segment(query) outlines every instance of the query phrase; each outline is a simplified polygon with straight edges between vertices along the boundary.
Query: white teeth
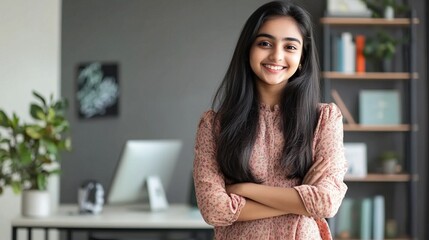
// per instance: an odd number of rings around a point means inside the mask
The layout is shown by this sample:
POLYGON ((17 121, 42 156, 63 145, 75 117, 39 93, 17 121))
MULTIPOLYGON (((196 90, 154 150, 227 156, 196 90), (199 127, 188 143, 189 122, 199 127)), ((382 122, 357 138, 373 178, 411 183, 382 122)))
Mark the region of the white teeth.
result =
POLYGON ((281 70, 285 67, 279 66, 267 65, 263 65, 266 67, 273 70, 281 70))

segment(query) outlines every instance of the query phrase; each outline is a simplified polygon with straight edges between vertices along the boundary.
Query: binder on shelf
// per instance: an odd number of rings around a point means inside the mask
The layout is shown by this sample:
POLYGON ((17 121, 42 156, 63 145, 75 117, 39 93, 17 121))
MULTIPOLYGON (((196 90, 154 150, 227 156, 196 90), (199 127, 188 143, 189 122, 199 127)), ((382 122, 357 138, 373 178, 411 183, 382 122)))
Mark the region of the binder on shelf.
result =
POLYGON ((354 119, 343 101, 339 94, 337 90, 333 89, 331 90, 331 94, 334 100, 340 109, 346 121, 350 124, 356 124, 355 120, 354 119))

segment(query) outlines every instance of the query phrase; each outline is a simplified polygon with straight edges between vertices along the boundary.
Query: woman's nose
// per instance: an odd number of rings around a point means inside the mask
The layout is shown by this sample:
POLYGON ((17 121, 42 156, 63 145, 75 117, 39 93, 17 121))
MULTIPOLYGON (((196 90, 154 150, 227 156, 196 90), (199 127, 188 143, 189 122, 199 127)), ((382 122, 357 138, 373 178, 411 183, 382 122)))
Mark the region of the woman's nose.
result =
POLYGON ((271 60, 277 62, 282 62, 284 59, 284 54, 285 54, 282 48, 278 47, 274 48, 272 50, 271 56, 271 60))

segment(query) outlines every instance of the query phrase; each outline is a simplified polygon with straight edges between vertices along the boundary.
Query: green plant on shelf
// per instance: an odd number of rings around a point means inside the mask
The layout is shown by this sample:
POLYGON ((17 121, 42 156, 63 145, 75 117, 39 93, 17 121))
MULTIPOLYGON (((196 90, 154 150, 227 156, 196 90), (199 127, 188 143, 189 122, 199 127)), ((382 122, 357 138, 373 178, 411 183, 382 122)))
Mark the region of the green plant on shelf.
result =
POLYGON ((401 41, 394 38, 386 32, 382 31, 378 31, 375 37, 368 37, 364 50, 364 53, 366 57, 377 60, 392 59, 396 51, 396 47, 400 42, 401 41))
POLYGON ((409 7, 407 5, 401 4, 394 0, 360 0, 365 3, 368 8, 372 13, 372 17, 375 18, 381 18, 385 16, 385 11, 387 7, 389 7, 393 8, 394 14, 399 16, 403 15, 409 11, 409 7))

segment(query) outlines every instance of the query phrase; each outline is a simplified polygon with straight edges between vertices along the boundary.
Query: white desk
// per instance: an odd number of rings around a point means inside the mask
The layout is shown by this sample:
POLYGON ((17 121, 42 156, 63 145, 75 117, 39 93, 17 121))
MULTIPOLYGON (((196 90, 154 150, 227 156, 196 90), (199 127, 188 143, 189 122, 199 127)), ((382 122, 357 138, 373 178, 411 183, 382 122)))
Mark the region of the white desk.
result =
POLYGON ((66 231, 68 240, 71 240, 73 231, 85 231, 89 233, 111 231, 157 231, 161 232, 170 231, 185 231, 193 233, 202 233, 209 238, 212 234, 213 228, 204 221, 198 210, 185 205, 176 205, 172 204, 166 211, 151 212, 138 205, 118 206, 105 206, 101 214, 97 215, 84 215, 78 214, 78 209, 76 205, 61 205, 57 213, 45 218, 30 218, 20 217, 12 220, 12 240, 17 240, 17 230, 22 228, 27 229, 28 235, 28 240, 32 240, 31 229, 45 229, 45 239, 48 239, 48 230, 53 229, 62 230, 66 231))

